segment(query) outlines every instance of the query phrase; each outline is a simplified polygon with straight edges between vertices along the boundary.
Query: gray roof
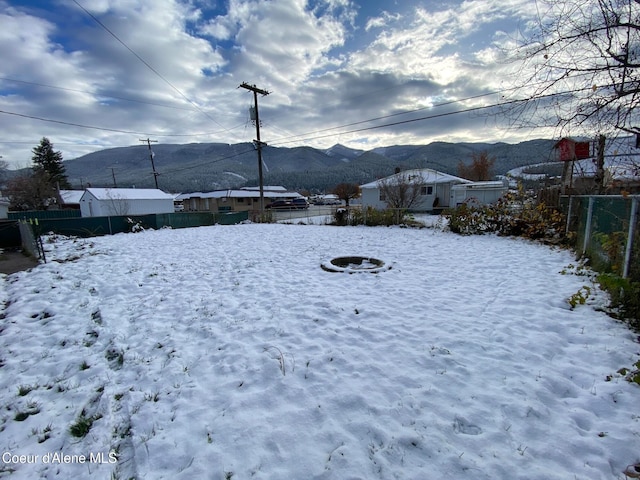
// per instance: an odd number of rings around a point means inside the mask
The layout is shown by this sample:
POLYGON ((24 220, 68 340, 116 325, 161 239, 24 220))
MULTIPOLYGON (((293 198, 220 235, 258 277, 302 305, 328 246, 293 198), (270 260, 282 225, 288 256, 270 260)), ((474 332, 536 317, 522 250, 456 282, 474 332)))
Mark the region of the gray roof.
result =
POLYGON ((92 188, 94 187, 84 190, 100 200, 173 200, 174 196, 157 189, 116 188, 92 188))
POLYGON ((395 177, 406 176, 411 180, 417 176, 422 177, 422 182, 426 184, 445 183, 471 183, 471 181, 431 169, 426 168, 424 169, 417 169, 405 170, 399 173, 361 185, 361 189, 374 189, 379 187, 379 183, 389 180, 395 177))

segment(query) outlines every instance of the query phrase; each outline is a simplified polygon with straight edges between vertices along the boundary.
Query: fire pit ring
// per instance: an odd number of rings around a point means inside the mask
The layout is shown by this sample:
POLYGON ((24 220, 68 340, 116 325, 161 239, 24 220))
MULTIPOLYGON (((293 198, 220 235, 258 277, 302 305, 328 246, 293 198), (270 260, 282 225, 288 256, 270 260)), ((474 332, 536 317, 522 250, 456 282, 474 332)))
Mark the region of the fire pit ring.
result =
POLYGON ((334 258, 321 264, 322 269, 329 272, 344 273, 377 273, 391 269, 391 265, 386 265, 384 261, 372 257, 356 256, 345 256, 334 258))

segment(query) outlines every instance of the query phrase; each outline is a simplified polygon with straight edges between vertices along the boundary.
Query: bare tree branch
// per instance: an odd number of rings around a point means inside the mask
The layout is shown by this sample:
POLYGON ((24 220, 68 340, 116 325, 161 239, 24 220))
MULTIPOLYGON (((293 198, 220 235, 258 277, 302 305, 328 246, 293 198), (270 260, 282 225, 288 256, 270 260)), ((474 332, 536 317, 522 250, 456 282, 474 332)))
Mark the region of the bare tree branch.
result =
POLYGON ((389 208, 396 209, 409 209, 414 206, 417 206, 424 182, 421 175, 410 173, 413 171, 404 171, 387 178, 379 181, 378 184, 380 191, 381 197, 387 204, 389 208))
POLYGON ((636 0, 538 0, 538 20, 533 33, 510 56, 519 66, 514 97, 527 99, 522 103, 508 106, 504 111, 510 118, 513 126, 538 123, 555 124, 560 131, 579 128, 583 134, 604 133, 613 136, 640 124, 637 108, 640 100, 640 3, 636 0))

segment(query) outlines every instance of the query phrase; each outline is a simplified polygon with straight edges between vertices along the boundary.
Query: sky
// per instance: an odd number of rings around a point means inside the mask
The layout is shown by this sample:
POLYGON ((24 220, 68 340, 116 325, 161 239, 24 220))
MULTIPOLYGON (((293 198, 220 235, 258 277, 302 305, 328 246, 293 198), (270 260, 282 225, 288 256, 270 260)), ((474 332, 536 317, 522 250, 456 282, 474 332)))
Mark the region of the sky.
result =
POLYGON ((321 0, 86 0, 0 1, 0 131, 0 156, 12 169, 31 165, 32 149, 46 136, 67 160, 104 148, 135 145, 148 138, 162 143, 249 142, 257 137, 249 112, 254 100, 252 91, 239 87, 243 82, 270 93, 258 96, 261 140, 269 145, 287 147, 305 145, 326 149, 338 143, 362 150, 398 144, 425 144, 433 141, 514 142, 534 138, 549 138, 554 132, 543 129, 509 129, 491 109, 467 110, 499 103, 512 84, 514 65, 505 61, 505 50, 528 31, 536 14, 535 3, 528 0, 405 1, 321 0))

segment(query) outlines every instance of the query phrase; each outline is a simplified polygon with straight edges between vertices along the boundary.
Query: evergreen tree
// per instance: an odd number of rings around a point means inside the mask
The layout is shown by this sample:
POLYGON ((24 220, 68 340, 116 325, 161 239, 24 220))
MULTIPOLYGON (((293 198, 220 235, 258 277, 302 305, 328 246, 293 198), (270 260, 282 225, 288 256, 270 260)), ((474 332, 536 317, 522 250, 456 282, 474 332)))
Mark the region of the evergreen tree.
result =
POLYGON ((53 145, 48 138, 43 137, 39 145, 33 148, 33 158, 32 156, 34 176, 44 176, 53 188, 67 189, 70 188, 65 168, 62 162, 62 154, 58 151, 54 151, 53 145))

